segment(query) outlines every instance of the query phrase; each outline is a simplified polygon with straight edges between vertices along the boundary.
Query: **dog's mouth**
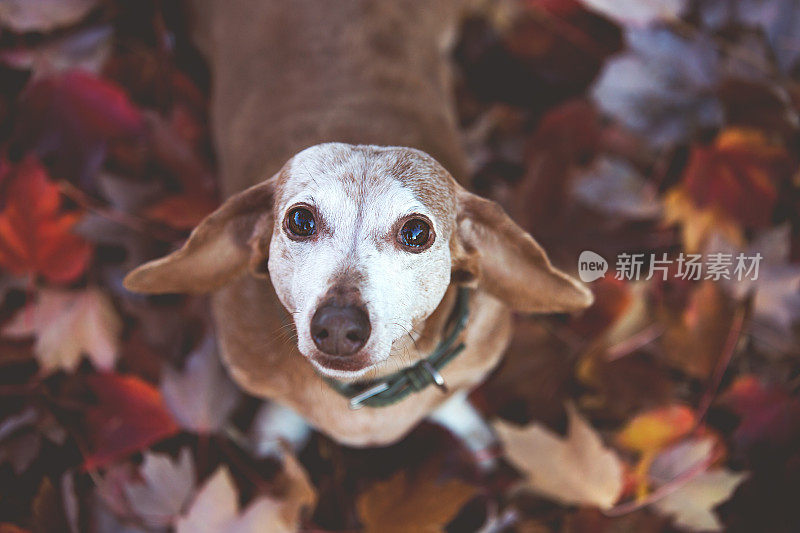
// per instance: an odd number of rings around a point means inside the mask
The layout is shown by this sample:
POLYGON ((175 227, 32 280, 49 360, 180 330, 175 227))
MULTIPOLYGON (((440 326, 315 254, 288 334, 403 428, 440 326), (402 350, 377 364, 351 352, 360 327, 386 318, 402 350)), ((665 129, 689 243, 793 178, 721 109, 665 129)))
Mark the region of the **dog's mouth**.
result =
POLYGON ((321 374, 328 377, 343 379, 354 379, 364 374, 376 365, 371 358, 365 355, 341 357, 320 353, 316 353, 308 358, 321 374))

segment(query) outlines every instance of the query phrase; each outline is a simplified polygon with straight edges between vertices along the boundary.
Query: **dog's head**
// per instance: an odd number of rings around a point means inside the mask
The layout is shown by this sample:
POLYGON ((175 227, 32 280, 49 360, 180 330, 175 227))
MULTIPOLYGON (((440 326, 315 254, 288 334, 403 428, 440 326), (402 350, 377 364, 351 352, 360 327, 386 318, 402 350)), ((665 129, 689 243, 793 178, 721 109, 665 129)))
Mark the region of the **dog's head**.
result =
POLYGON ((241 274, 269 277, 281 302, 292 315, 297 331, 299 351, 327 376, 354 378, 390 357, 392 345, 401 337, 410 333, 436 309, 451 282, 476 284, 515 310, 527 312, 566 312, 581 309, 591 304, 591 293, 575 280, 551 266, 543 250, 494 203, 464 191, 434 158, 411 148, 360 146, 332 143, 311 147, 293 157, 275 176, 229 199, 194 230, 185 245, 174 253, 141 266, 128 275, 124 283, 129 290, 152 293, 214 291, 241 274))

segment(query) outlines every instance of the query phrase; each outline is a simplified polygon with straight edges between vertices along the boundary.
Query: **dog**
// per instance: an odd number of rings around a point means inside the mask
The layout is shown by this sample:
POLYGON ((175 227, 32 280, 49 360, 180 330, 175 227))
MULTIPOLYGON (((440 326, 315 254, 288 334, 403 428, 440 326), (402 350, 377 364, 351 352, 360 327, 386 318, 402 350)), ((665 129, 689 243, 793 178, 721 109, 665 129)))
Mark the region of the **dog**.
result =
POLYGON ((202 1, 189 4, 198 44, 209 61, 212 78, 212 121, 223 191, 228 199, 196 227, 180 250, 136 268, 123 282, 129 290, 144 293, 210 293, 221 355, 233 379, 247 392, 290 408, 318 430, 347 446, 384 446, 399 440, 428 415, 439 421, 475 420, 465 397, 498 364, 512 333, 512 313, 575 312, 592 304, 592 294, 576 280, 552 266, 542 248, 494 203, 468 192, 458 180, 467 180, 468 163, 461 147, 447 72, 447 48, 464 5, 450 0, 377 0, 202 1), (287 344, 279 331, 288 326, 296 332, 296 344, 287 344))

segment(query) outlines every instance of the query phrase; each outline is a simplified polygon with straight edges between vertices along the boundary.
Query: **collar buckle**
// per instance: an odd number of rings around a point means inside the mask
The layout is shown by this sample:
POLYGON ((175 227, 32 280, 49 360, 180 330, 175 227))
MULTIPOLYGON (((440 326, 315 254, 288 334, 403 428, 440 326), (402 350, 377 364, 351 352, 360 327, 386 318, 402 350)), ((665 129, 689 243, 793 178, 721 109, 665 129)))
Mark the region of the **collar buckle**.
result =
POLYGON ((433 383, 444 393, 448 392, 448 388, 443 377, 435 367, 427 360, 422 360, 421 366, 429 373, 433 380, 433 383))
POLYGON ((363 402, 370 398, 379 394, 387 390, 389 386, 386 382, 382 382, 358 394, 350 399, 349 406, 351 410, 360 410, 363 406, 363 402))

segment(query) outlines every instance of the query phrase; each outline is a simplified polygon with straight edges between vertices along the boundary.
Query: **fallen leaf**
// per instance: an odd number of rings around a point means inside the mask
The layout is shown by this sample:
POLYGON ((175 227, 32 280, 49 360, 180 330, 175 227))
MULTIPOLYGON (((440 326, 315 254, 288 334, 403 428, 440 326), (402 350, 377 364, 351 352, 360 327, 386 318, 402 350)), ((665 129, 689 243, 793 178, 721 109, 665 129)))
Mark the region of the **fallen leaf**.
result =
POLYGON ((629 46, 627 51, 608 61, 590 93, 603 111, 635 132, 643 135, 645 141, 656 147, 668 146, 686 139, 696 130, 718 125, 722 119, 722 108, 713 92, 720 76, 719 55, 709 37, 697 32, 688 37, 681 36, 665 27, 656 27, 641 29, 629 29, 626 34, 629 46))
POLYGON ((52 161, 51 167, 60 178, 78 182, 84 191, 94 192, 94 176, 103 163, 109 142, 123 140, 143 139, 146 129, 142 113, 129 99, 124 89, 111 81, 93 75, 83 70, 71 70, 34 80, 26 89, 19 100, 13 136, 18 149, 35 151, 39 156, 52 161))
POLYGON ((738 10, 740 20, 749 25, 755 24, 761 27, 765 33, 781 69, 785 74, 791 74, 800 59, 800 49, 797 45, 797 36, 800 29, 800 6, 794 0, 742 0, 738 10))
POLYGON ((46 289, 40 291, 36 303, 19 311, 12 321, 3 328, 2 334, 12 337, 36 336, 34 352, 43 372, 48 373, 61 369, 71 372, 76 369, 85 354, 98 369, 107 371, 113 369, 119 350, 119 338, 122 328, 122 323, 108 297, 99 288, 90 288, 82 291, 61 291, 46 289))
POLYGON ((195 192, 189 192, 167 197, 147 209, 145 213, 146 217, 166 224, 176 229, 183 230, 193 229, 208 215, 220 205, 214 195, 195 192))
POLYGON ((600 437, 590 425, 584 420, 573 406, 568 405, 569 424, 566 437, 562 438, 538 424, 520 428, 501 421, 495 424, 495 428, 504 444, 509 460, 526 475, 528 488, 565 504, 594 505, 604 509, 611 508, 618 499, 623 489, 623 467, 617 455, 610 449, 604 446, 600 437))
POLYGON ((714 446, 714 441, 711 437, 701 439, 690 439, 680 442, 661 451, 654 459, 650 465, 648 474, 653 483, 658 487, 674 482, 682 476, 689 474, 698 469, 705 471, 711 463, 714 446))
POLYGON ((727 407, 742 418, 733 435, 733 439, 738 449, 750 454, 756 453, 765 456, 775 455, 784 448, 795 449, 800 439, 800 401, 778 386, 769 386, 753 375, 744 375, 737 378, 730 387, 719 399, 721 405, 727 407))
POLYGON ((0 25, 19 33, 28 32, 47 32, 57 28, 71 25, 77 23, 99 4, 99 0, 3 0, 0 4, 0 25))
POLYGON ((413 531, 425 533, 445 532, 445 526, 455 517, 458 512, 477 492, 476 487, 454 479, 438 483, 434 474, 427 472, 413 478, 408 472, 401 470, 388 480, 376 483, 358 497, 357 506, 360 518, 366 532, 371 533, 379 532, 394 533, 413 531))
POLYGON ((10 523, 5 522, 0 524, 0 533, 31 533, 30 530, 22 528, 10 523))
POLYGON ((280 502, 264 497, 256 498, 240 515, 237 491, 227 467, 221 466, 202 486, 186 514, 178 519, 175 525, 176 533, 260 533, 266 531, 278 533, 295 531, 297 524, 288 524, 282 519, 280 502))
POLYGON ((734 473, 727 469, 720 468, 697 475, 674 491, 654 503, 650 506, 661 513, 673 517, 676 525, 694 531, 721 531, 723 526, 713 511, 714 507, 728 499, 747 476, 745 473, 734 473))
POLYGON ((73 69, 80 69, 95 74, 99 73, 112 51, 112 44, 113 32, 111 25, 91 27, 55 40, 49 40, 44 43, 33 48, 18 48, 0 52, 0 62, 21 70, 32 70, 34 79, 73 69))
POLYGON ((125 493, 135 514, 151 527, 167 527, 182 513, 189 501, 195 486, 195 474, 192 456, 189 448, 183 448, 177 460, 173 460, 169 455, 145 451, 143 463, 138 470, 144 482, 125 485, 125 493))
POLYGON ((666 326, 666 331, 659 341, 663 349, 668 364, 684 372, 690 376, 702 379, 710 377, 724 351, 735 316, 734 302, 723 290, 721 284, 706 280, 692 290, 685 308, 676 316, 669 315, 665 310, 662 319, 666 326))
POLYGON ((695 425, 696 417, 693 411, 688 407, 680 405, 673 405, 645 412, 633 418, 620 432, 617 439, 621 446, 640 453, 645 453, 659 450, 670 444, 675 442, 687 435, 695 425))
POLYGON ((678 186, 670 190, 663 196, 664 210, 664 219, 667 224, 679 224, 681 228, 681 238, 686 253, 696 253, 703 250, 705 244, 716 237, 721 237, 737 245, 742 245, 745 241, 741 226, 734 221, 728 218, 720 208, 714 206, 701 209, 697 207, 682 187, 678 186))
POLYGON ((178 433, 180 429, 171 416, 158 389, 136 377, 112 373, 104 373, 87 376, 87 384, 97 397, 97 404, 92 406, 86 411, 85 420, 92 452, 84 459, 84 468, 89 469, 98 468, 125 456, 148 447, 154 443, 178 433))
POLYGON ((658 21, 668 21, 681 15, 686 5, 686 0, 580 0, 585 6, 619 23, 643 26, 658 21))
POLYGON ((201 433, 207 433, 219 430, 235 407, 239 399, 238 389, 226 373, 219 359, 215 337, 208 334, 188 358, 183 373, 168 367, 163 371, 161 390, 167 406, 184 429, 201 433))
POLYGON ((69 523, 63 505, 62 500, 52 481, 48 476, 42 479, 38 490, 31 504, 31 509, 32 517, 31 521, 33 531, 37 532, 52 533, 69 531, 69 523))
POLYGON ((748 228, 766 226, 771 222, 772 214, 777 201, 779 187, 790 178, 792 169, 788 155, 782 147, 770 143, 764 134, 756 130, 731 128, 721 132, 711 147, 697 146, 693 149, 682 179, 682 186, 691 200, 698 209, 717 208, 729 218, 748 228))
POLYGON ((15 167, 5 193, 5 206, 0 215, 0 265, 16 275, 41 275, 50 282, 61 283, 73 281, 85 271, 91 257, 91 247, 81 238, 70 231, 80 216, 74 213, 64 213, 61 209, 61 198, 58 186, 50 181, 44 168, 35 158, 28 157, 15 167))
POLYGON ((643 220, 657 217, 661 211, 655 188, 644 180, 640 173, 628 162, 619 158, 601 157, 592 167, 580 173, 575 179, 573 186, 573 194, 582 203, 607 215, 634 220, 643 220))

